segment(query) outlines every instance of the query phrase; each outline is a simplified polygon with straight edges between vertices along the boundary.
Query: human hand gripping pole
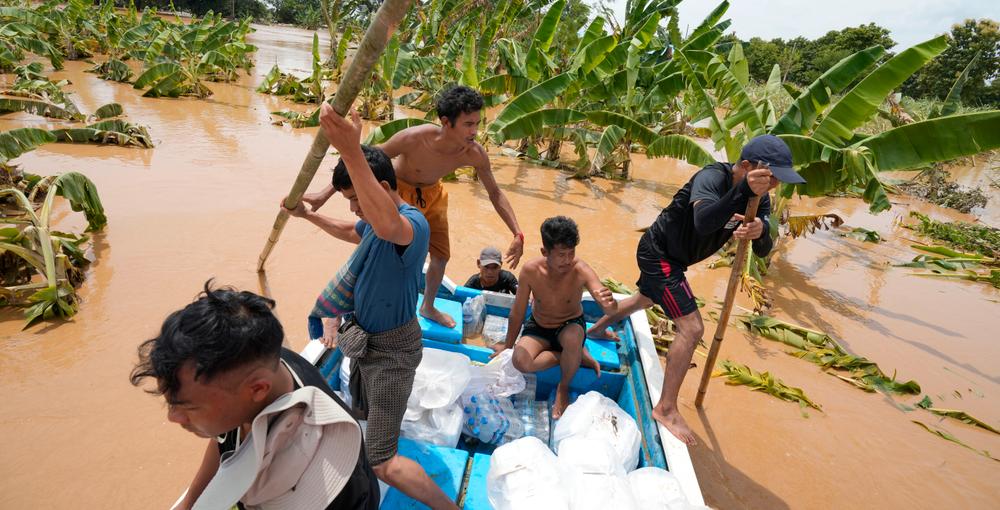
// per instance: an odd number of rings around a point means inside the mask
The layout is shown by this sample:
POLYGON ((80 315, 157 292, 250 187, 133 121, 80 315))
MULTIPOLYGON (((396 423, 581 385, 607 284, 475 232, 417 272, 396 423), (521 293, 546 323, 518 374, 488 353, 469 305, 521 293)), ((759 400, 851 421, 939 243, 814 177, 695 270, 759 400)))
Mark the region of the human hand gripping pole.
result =
MULTIPOLYGON (((730 316, 743 266, 745 262, 750 239, 745 238, 740 240, 737 248, 728 283, 723 307, 703 371, 695 402, 696 407, 702 406, 707 390, 707 386, 712 374, 730 316)), ((760 195, 756 195, 750 198, 743 218, 756 218, 760 195)), ((769 235, 766 230, 761 235, 769 235)))
MULTIPOLYGON (((370 76, 376 62, 380 57, 393 33, 408 10, 411 0, 385 0, 375 14, 353 59, 330 104, 339 115, 346 115, 366 80, 370 76)), ((290 191, 278 213, 271 231, 258 260, 257 271, 263 273, 265 262, 277 241, 289 217, 288 211, 297 208, 305 191, 312 180, 329 147, 329 142, 321 129, 316 135, 290 191)))

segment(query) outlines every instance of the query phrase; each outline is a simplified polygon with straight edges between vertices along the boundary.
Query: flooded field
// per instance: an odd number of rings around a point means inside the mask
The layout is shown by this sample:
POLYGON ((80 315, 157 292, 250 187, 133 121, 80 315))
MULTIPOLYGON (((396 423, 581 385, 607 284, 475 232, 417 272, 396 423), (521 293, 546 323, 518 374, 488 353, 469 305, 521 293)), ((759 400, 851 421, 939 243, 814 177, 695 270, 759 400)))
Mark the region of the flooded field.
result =
MULTIPOLYGON (((82 288, 81 312, 70 322, 42 324, 25 331, 20 310, 0 311, 0 508, 166 508, 178 497, 194 474, 204 443, 167 420, 164 404, 127 383, 138 343, 154 335, 167 314, 191 301, 207 279, 255 291, 262 289, 255 267, 281 199, 289 188, 316 130, 271 126, 269 112, 297 106, 252 90, 274 63, 301 75, 308 73, 311 32, 260 26, 250 41, 259 47, 253 75, 232 84, 209 83, 215 94, 207 100, 142 98, 140 91, 83 72, 89 64, 69 61, 52 79, 70 79, 77 104, 87 113, 112 100, 122 104, 131 122, 148 126, 158 146, 151 150, 48 144, 15 161, 34 174, 81 171, 97 183, 110 223, 93 241, 96 259, 82 288)), ((945 429, 969 445, 1000 458, 1000 435, 899 407, 921 397, 894 398, 866 393, 784 352, 784 346, 730 327, 719 358, 742 362, 801 388, 825 410, 804 415, 797 405, 714 380, 702 411, 695 410, 693 401, 704 359, 699 356, 681 391, 682 411, 700 439, 691 454, 707 503, 717 508, 997 508, 1000 504, 999 463, 927 432, 910 421, 915 419, 945 429)), ((837 212, 852 226, 877 230, 888 242, 873 246, 825 230, 799 240, 783 239, 766 282, 778 318, 824 331, 903 380, 915 379, 939 407, 962 409, 994 426, 1000 425, 1000 304, 997 290, 987 285, 920 278, 892 265, 917 255, 909 246, 914 233, 897 225, 896 219, 914 209, 942 220, 974 218, 893 195, 893 210, 873 217, 859 199, 793 200, 794 212, 837 212)), ((573 217, 581 227, 579 254, 599 273, 632 284, 638 276, 634 252, 640 234, 695 169, 688 164, 635 157, 631 182, 573 180, 563 173, 505 157, 491 146, 493 169, 527 235, 526 256, 536 256, 541 246, 537 228, 544 218, 561 213, 573 217)), ((352 247, 293 217, 267 264, 266 282, 294 349, 306 343, 306 316, 318 291, 349 256, 352 247)), ((447 274, 460 282, 475 271, 475 257, 483 246, 509 236, 481 186, 465 178, 450 184, 453 255, 447 274)), ((709 270, 706 263, 690 269, 691 288, 714 310, 723 296, 728 269, 709 270)), ((0 129, 45 125, 38 117, 11 115, 0 118, 0 129)), ((60 229, 84 229, 82 215, 57 215, 60 229)), ((346 202, 334 197, 323 211, 350 218, 346 202)), ((325 186, 335 159, 328 158, 310 189, 325 186)), ((986 216, 997 222, 1000 196, 994 187, 986 216)), ((974 166, 967 170, 975 181, 990 170, 974 166)))

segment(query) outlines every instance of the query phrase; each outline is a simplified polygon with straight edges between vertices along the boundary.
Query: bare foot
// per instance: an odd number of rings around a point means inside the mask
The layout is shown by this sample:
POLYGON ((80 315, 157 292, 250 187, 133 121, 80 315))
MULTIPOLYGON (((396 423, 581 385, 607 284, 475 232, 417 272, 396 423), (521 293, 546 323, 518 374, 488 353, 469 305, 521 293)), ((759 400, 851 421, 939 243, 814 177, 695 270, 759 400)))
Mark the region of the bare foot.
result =
POLYGON ((555 400, 552 409, 552 419, 555 420, 559 419, 569 404, 569 389, 561 385, 557 387, 555 400))
POLYGON ((584 347, 582 351, 582 364, 595 370, 597 378, 601 377, 601 369, 600 365, 596 360, 590 353, 588 348, 584 347))
POLYGON ((587 338, 601 340, 619 341, 619 338, 616 332, 611 328, 606 328, 598 330, 592 327, 591 329, 587 330, 586 335, 587 338))
POLYGON ((420 310, 420 315, 424 317, 448 328, 453 328, 456 324, 455 320, 446 314, 433 307, 422 306, 420 310))
POLYGON ((664 414, 657 408, 654 407, 652 411, 653 418, 668 429, 673 435, 688 446, 697 446, 697 441, 696 437, 676 408, 673 409, 664 414))

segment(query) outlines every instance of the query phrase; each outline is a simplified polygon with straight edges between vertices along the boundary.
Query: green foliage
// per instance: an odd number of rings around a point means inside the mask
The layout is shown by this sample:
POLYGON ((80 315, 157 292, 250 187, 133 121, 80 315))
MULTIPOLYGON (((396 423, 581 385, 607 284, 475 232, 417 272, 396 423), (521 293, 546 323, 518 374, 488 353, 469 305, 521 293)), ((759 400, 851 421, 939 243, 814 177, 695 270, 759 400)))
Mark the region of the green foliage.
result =
POLYGON ((712 375, 728 377, 726 383, 730 385, 747 385, 754 391, 760 391, 771 395, 783 400, 799 403, 803 407, 807 406, 818 410, 822 410, 821 406, 810 399, 801 388, 788 386, 768 372, 758 372, 745 365, 738 364, 726 359, 722 364, 722 369, 712 375))
POLYGON ((925 395, 923 399, 915 405, 934 414, 955 419, 967 424, 981 428, 1000 435, 1000 431, 987 423, 963 411, 959 410, 944 409, 933 407, 933 403, 929 396, 925 395))
POLYGON ((925 430, 942 438, 960 445, 977 453, 993 460, 1000 461, 1000 459, 993 458, 988 451, 976 449, 964 443, 953 435, 942 429, 937 428, 933 428, 919 421, 911 420, 914 423, 920 426, 925 430))
POLYGON ((940 222, 932 219, 927 216, 915 211, 911 211, 910 216, 918 219, 918 224, 903 225, 933 239, 945 242, 959 249, 991 258, 1000 258, 1000 230, 987 225, 962 222, 940 222))
POLYGON ((882 391, 887 393, 918 394, 921 388, 916 381, 897 382, 895 375, 888 377, 876 363, 866 358, 850 354, 839 343, 826 333, 812 330, 767 316, 755 314, 743 314, 735 316, 748 330, 771 340, 783 343, 796 349, 787 353, 811 362, 826 370, 835 370, 831 374, 868 392, 882 391), (836 372, 847 372, 846 376, 836 372))
POLYGON ((904 94, 919 98, 926 97, 940 99, 945 99, 955 81, 968 68, 967 79, 962 90, 962 99, 965 104, 1000 106, 1000 88, 996 79, 1000 76, 1000 30, 996 20, 984 19, 975 20, 969 19, 961 23, 954 25, 947 37, 949 48, 936 59, 918 72, 902 86, 904 94))

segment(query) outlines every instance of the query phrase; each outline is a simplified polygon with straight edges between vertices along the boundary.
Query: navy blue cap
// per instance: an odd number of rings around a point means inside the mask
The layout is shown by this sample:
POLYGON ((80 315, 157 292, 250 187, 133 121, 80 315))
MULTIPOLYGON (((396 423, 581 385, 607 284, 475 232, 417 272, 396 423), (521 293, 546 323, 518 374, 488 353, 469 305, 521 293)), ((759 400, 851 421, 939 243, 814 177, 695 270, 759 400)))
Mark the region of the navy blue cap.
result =
POLYGON ((785 142, 776 136, 772 135, 761 135, 750 140, 743 148, 739 159, 748 161, 756 165, 762 163, 767 165, 774 176, 781 182, 792 184, 801 184, 807 182, 793 168, 791 151, 785 142))

